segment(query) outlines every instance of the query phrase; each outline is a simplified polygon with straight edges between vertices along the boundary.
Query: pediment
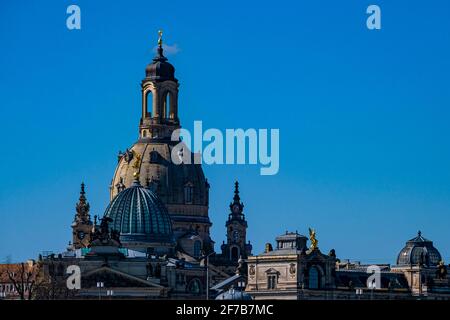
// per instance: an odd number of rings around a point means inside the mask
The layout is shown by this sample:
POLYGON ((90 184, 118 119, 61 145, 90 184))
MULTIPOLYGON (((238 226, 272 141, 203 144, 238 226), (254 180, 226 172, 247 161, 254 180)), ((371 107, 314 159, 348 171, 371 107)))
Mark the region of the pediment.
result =
POLYGON ((329 258, 330 260, 330 256, 323 254, 320 250, 316 249, 317 250, 308 250, 305 257, 307 261, 316 260, 314 261, 326 262, 329 258))
POLYGON ((81 279, 82 287, 85 288, 93 288, 97 287, 97 282, 103 282, 105 287, 113 287, 117 288, 122 287, 139 287, 143 288, 147 287, 164 288, 160 285, 151 281, 145 280, 126 273, 119 270, 104 266, 100 268, 90 271, 82 275, 81 279))
POLYGON ((279 274, 280 272, 273 268, 270 268, 264 272, 267 274, 279 274))

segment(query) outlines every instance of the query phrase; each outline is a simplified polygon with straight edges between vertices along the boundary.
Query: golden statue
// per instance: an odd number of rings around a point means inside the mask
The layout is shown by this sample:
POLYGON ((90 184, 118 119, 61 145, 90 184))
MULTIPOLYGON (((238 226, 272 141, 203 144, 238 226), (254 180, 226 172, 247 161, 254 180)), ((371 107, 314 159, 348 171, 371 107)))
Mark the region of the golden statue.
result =
POLYGON ((158 45, 161 47, 163 43, 162 36, 163 32, 164 31, 160 30, 158 32, 159 37, 158 40, 158 45))
POLYGON ((314 250, 318 248, 318 240, 316 238, 316 233, 314 229, 309 228, 309 238, 311 242, 310 250, 314 250))
POLYGON ((139 179, 139 172, 142 160, 142 156, 139 154, 134 150, 132 150, 133 155, 136 160, 132 166, 132 168, 136 169, 136 170, 133 174, 133 176, 137 179, 139 179))

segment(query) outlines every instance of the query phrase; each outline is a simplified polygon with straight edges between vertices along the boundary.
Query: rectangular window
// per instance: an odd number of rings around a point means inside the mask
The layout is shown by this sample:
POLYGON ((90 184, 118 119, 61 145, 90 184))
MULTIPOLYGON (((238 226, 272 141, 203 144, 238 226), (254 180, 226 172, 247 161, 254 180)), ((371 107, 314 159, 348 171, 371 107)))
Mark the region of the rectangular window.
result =
POLYGON ((268 289, 276 289, 277 281, 277 275, 268 275, 267 281, 268 287, 268 289))
POLYGON ((192 203, 193 197, 193 187, 189 185, 187 187, 186 185, 184 189, 185 203, 192 203))

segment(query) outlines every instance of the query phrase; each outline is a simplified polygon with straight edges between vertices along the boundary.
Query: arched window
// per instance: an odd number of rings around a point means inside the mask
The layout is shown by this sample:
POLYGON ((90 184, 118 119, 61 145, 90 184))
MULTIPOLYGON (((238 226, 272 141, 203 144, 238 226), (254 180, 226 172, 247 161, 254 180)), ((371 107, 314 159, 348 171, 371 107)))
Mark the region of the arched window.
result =
POLYGON ((201 242, 200 240, 196 240, 194 243, 194 257, 200 257, 201 253, 201 242))
POLYGON ((163 117, 167 119, 171 119, 172 118, 171 109, 171 104, 172 94, 169 92, 167 92, 164 97, 163 106, 163 117))
POLYGON ((158 163, 159 159, 159 153, 157 151, 153 150, 150 153, 150 163, 158 163))
POLYGON ((199 279, 195 278, 189 282, 188 288, 188 292, 195 294, 200 294, 202 289, 201 288, 201 284, 199 279))
POLYGON ((231 248, 230 257, 232 261, 237 261, 239 258, 239 248, 235 246, 231 248))
POLYGON ((153 112, 153 95, 151 90, 148 90, 145 94, 145 95, 143 103, 144 104, 143 108, 144 108, 142 117, 151 117, 151 113, 153 112))
POLYGON ((309 271, 309 289, 319 289, 320 285, 320 273, 317 267, 316 266, 312 266, 309 271))

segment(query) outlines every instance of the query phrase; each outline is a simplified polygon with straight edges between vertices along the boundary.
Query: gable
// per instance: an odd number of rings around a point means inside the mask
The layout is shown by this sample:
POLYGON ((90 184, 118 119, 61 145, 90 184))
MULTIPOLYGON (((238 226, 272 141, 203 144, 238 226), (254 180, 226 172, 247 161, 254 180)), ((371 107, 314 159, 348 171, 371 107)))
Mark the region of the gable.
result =
POLYGON ((123 288, 130 287, 139 287, 143 288, 148 287, 154 287, 163 288, 163 286, 134 276, 108 267, 104 267, 97 269, 93 270, 81 276, 81 286, 84 288, 93 288, 97 287, 97 282, 103 282, 105 287, 123 288))

